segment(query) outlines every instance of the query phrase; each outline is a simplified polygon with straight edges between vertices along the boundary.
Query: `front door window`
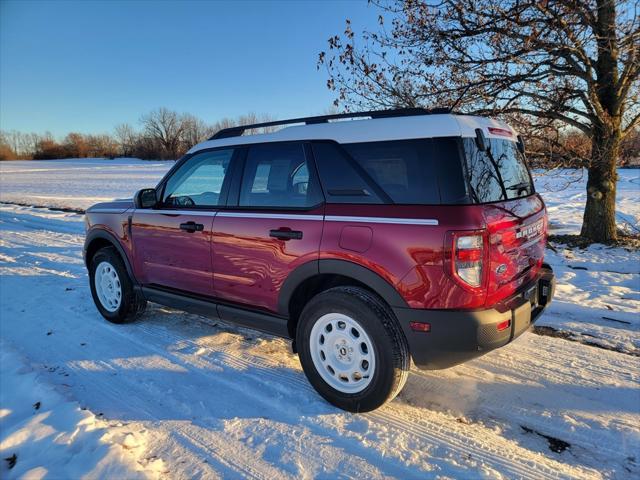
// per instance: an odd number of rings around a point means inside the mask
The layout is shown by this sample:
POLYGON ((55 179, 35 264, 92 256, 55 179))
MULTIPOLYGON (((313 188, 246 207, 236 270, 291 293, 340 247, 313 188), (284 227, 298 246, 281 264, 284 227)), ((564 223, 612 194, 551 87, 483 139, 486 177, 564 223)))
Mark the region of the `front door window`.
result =
POLYGON ((224 149, 197 154, 191 158, 168 180, 163 196, 163 206, 183 208, 187 207, 215 207, 224 203, 222 196, 224 180, 229 168, 234 149, 224 149))

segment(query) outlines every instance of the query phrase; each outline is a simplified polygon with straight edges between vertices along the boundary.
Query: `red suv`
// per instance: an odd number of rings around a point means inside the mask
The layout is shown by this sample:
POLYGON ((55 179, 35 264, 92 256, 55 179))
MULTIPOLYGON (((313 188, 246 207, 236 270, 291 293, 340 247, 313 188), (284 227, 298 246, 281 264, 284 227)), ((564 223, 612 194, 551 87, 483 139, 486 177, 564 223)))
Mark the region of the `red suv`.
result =
POLYGON ((148 301, 215 317, 293 340, 293 347, 310 382, 325 399, 343 409, 360 412, 375 409, 398 394, 406 380, 411 358, 420 369, 445 369, 505 345, 528 329, 552 299, 555 284, 552 269, 543 262, 547 225, 546 211, 525 163, 523 142, 508 125, 486 118, 415 109, 313 117, 224 129, 189 151, 154 188, 138 191, 133 200, 97 204, 87 211, 87 233, 84 251, 93 298, 100 313, 110 322, 123 323, 139 317, 148 301), (272 134, 247 134, 260 127, 284 127, 272 134))

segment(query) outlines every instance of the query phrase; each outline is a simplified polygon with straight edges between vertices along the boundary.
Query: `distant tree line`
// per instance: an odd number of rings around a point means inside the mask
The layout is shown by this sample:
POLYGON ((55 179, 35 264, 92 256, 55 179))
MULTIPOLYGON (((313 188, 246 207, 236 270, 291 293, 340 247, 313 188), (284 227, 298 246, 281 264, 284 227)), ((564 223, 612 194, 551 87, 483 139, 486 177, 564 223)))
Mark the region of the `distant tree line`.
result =
MULTIPOLYGON (((529 126, 523 133, 526 140, 527 158, 529 165, 533 168, 588 168, 592 157, 592 140, 583 132, 573 128, 558 128, 554 125, 546 127, 529 126)), ((634 128, 621 142, 617 162, 617 166, 640 166, 640 128, 634 128)), ((520 128, 522 128, 522 122, 518 122, 520 128)))
MULTIPOLYGON (((202 142, 221 129, 236 126, 269 121, 273 119, 266 115, 247 114, 236 119, 224 118, 211 125, 190 114, 180 114, 162 107, 141 117, 139 130, 126 123, 116 125, 112 134, 84 134, 71 132, 58 142, 51 133, 24 133, 16 131, 0 131, 0 160, 21 159, 49 159, 107 157, 132 157, 144 159, 177 159, 195 144, 202 142)), ((554 126, 531 126, 524 131, 527 142, 527 153, 530 164, 534 167, 546 168, 567 167, 588 167, 591 155, 591 141, 584 132, 571 128, 558 129, 554 126)), ((622 141, 618 164, 625 165, 638 162, 640 151, 640 130, 636 129, 622 141)), ((515 122, 522 126, 524 120, 515 122)), ((334 110, 328 113, 338 113, 334 110)))
POLYGON ((52 159, 102 157, 112 158, 119 157, 133 157, 143 159, 177 159, 193 146, 205 140, 219 130, 228 127, 269 121, 271 118, 265 115, 259 116, 253 113, 247 114, 236 119, 226 118, 209 125, 201 119, 189 114, 183 114, 164 108, 159 108, 140 117, 138 129, 127 123, 117 125, 112 134, 85 134, 74 132, 68 134, 61 140, 56 139, 51 133, 26 133, 15 131, 0 131, 0 160, 23 159, 52 159))

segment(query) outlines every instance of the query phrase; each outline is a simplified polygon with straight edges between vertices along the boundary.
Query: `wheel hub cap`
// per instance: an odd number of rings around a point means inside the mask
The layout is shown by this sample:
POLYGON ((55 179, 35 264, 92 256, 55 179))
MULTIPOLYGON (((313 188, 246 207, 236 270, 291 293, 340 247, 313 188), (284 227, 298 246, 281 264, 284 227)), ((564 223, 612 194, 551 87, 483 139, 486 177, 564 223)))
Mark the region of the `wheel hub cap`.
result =
POLYGON ((313 362, 316 369, 325 382, 335 389, 344 393, 357 393, 365 389, 371 381, 375 370, 375 358, 372 341, 362 326, 352 318, 344 314, 330 313, 319 318, 313 326, 310 337, 310 351, 313 362))
POLYGON ((120 306, 122 297, 122 289, 120 280, 118 274, 113 265, 106 261, 102 261, 95 270, 94 282, 97 296, 103 308, 110 312, 116 312, 120 306))

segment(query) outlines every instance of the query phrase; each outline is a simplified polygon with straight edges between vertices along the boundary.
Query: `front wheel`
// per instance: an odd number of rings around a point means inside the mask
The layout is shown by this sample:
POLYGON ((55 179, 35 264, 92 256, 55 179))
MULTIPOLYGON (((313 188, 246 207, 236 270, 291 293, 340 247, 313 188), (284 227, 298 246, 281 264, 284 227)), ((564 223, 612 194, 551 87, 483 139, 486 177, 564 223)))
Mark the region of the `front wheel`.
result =
POLYGON ((344 410, 355 412, 364 412, 372 410, 393 399, 401 390, 407 379, 410 363, 407 342, 392 312, 384 302, 371 292, 357 287, 337 287, 318 294, 305 307, 301 315, 296 337, 301 363, 310 383, 327 401, 344 410))
POLYGON ((122 259, 114 247, 106 247, 97 251, 91 260, 89 270, 91 291, 95 305, 106 320, 115 323, 125 323, 133 321, 143 313, 146 307, 146 300, 134 290, 133 285, 122 259))

